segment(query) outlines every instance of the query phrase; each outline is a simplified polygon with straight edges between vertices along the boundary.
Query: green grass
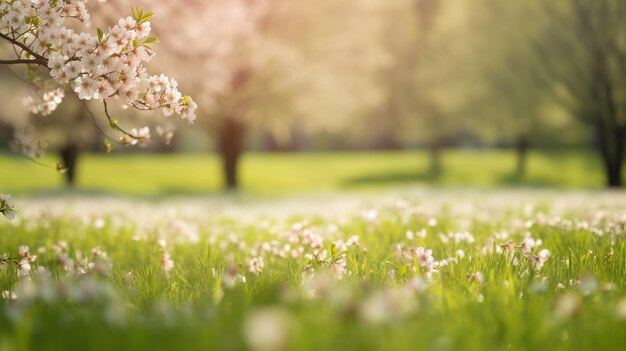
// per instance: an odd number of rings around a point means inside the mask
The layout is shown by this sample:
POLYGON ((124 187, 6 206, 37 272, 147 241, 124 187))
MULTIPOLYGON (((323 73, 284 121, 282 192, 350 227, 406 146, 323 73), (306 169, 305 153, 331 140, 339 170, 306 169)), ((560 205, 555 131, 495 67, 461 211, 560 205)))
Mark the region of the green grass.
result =
POLYGON ((31 270, 44 266, 51 275, 29 272, 31 279, 17 278, 15 264, 0 272, 0 289, 17 292, 17 301, 0 300, 0 350, 111 350, 115 349, 154 350, 263 350, 245 330, 257 315, 262 328, 278 327, 277 350, 618 350, 626 345, 626 250, 623 211, 626 199, 620 194, 589 196, 566 201, 559 206, 534 200, 532 194, 521 197, 492 193, 484 199, 434 205, 426 198, 403 197, 406 202, 378 203, 367 217, 355 210, 324 217, 312 214, 303 220, 241 214, 230 216, 174 214, 155 207, 147 212, 130 204, 114 213, 81 212, 59 216, 46 212, 10 223, 0 219, 0 249, 15 258, 18 245, 27 244, 38 256, 31 270), (435 261, 456 257, 458 261, 439 266, 431 278, 410 251, 417 246, 432 249, 435 261), (289 249, 303 247, 303 254, 314 254, 317 240, 327 256, 325 260, 291 256, 289 249), (157 243, 158 238, 168 239, 165 248, 176 265, 167 275, 162 267, 163 250, 157 243), (546 248, 552 254, 541 268, 534 267, 529 258, 546 248), (528 254, 522 253, 519 244, 527 237, 543 241, 528 254), (250 259, 263 257, 265 265, 258 276, 248 270, 250 259), (494 251, 507 242, 518 243, 514 257, 494 251), (229 287, 224 277, 241 273, 247 280, 229 287), (360 243, 343 249, 337 240, 345 240, 358 234, 360 243), (345 262, 346 273, 338 280, 335 262, 345 262), (98 258, 89 252, 96 246, 107 253, 107 258, 98 258), (466 231, 471 234, 445 241, 441 236, 466 231), (405 232, 423 230, 426 236, 410 239, 405 232), (480 281, 467 278, 478 271, 483 275, 480 281), (398 243, 409 257, 398 255, 398 243), (67 247, 57 245, 66 240, 67 247))
MULTIPOLYGON (((269 154, 249 153, 244 156, 241 165, 241 183, 243 192, 258 195, 272 195, 300 192, 365 189, 412 184, 425 184, 447 187, 469 186, 478 187, 505 187, 509 186, 575 188, 601 188, 605 184, 600 162, 596 154, 588 151, 533 151, 529 155, 527 175, 519 180, 514 173, 516 159, 513 151, 473 150, 448 150, 443 154, 444 171, 440 179, 432 179, 428 173, 429 155, 421 151, 409 152, 308 153, 290 154, 269 154)), ((107 192, 146 196, 161 196, 175 194, 215 193, 221 190, 220 160, 214 155, 91 154, 80 159, 78 178, 78 188, 87 192, 107 192)), ((0 191, 17 194, 24 194, 45 191, 53 193, 63 188, 62 176, 49 169, 39 166, 23 158, 0 154, 0 191)), ((44 163, 55 164, 55 159, 45 159, 44 163)))

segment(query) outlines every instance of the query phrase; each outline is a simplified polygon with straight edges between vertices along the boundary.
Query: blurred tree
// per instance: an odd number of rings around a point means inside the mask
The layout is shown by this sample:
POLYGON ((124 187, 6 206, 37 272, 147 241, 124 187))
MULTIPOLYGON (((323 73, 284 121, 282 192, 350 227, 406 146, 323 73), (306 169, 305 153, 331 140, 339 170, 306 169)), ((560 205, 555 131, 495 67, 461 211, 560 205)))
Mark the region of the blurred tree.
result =
MULTIPOLYGON (((20 139, 37 137, 46 145, 48 149, 53 151, 58 155, 60 162, 58 166, 63 173, 66 186, 71 187, 75 186, 78 161, 81 154, 86 150, 94 147, 97 143, 98 138, 95 127, 85 104, 69 91, 63 103, 49 115, 31 114, 23 107, 21 102, 5 104, 0 108, 0 117, 13 131, 17 143, 21 143, 20 139)), ((16 96, 21 97, 40 94, 29 90, 28 85, 18 82, 18 77, 8 72, 9 68, 4 67, 0 75, 2 79, 0 86, 1 101, 14 101, 16 96)), ((29 156, 36 156, 37 150, 32 150, 29 156)))
POLYGON ((31 117, 31 126, 35 128, 48 144, 49 148, 57 153, 61 162, 66 186, 73 187, 76 183, 78 168, 78 163, 81 155, 88 150, 92 150, 98 145, 101 140, 94 123, 98 123, 93 120, 86 104, 78 99, 74 94, 68 91, 64 102, 51 115, 47 116, 36 115, 31 117))
POLYGON ((225 189, 235 189, 239 186, 238 171, 239 162, 244 149, 246 136, 252 126, 268 110, 281 108, 288 105, 290 69, 293 65, 294 52, 271 36, 270 17, 276 17, 277 8, 270 9, 268 0, 218 0, 209 2, 203 1, 190 1, 183 8, 172 3, 163 3, 158 10, 169 13, 171 21, 167 24, 168 31, 161 32, 159 27, 155 27, 155 32, 169 43, 157 64, 164 68, 175 69, 182 75, 186 84, 200 96, 201 117, 198 122, 206 125, 215 138, 217 148, 221 156, 225 189), (189 46, 186 41, 176 40, 177 37, 191 38, 195 45, 189 46))
POLYGON ((437 54, 437 44, 442 44, 437 39, 437 21, 440 20, 442 3, 437 0, 414 0, 413 11, 416 17, 417 30, 416 43, 412 46, 417 49, 414 58, 414 67, 419 71, 414 71, 417 79, 415 109, 419 114, 422 130, 428 130, 428 141, 431 157, 430 173, 434 177, 439 177, 442 171, 441 158, 441 151, 446 133, 444 112, 434 93, 434 89, 437 84, 441 84, 442 77, 436 69, 436 60, 444 59, 437 54))
POLYGON ((430 152, 430 175, 437 178, 442 172, 441 150, 445 143, 458 129, 461 97, 459 89, 459 65, 465 45, 454 40, 459 34, 464 22, 462 4, 452 1, 430 0, 402 0, 389 3, 385 14, 386 19, 385 34, 380 39, 384 48, 389 52, 393 62, 380 72, 379 81, 386 91, 384 102, 374 114, 382 116, 380 129, 383 141, 397 138, 425 144, 430 152))
MULTIPOLYGON (((527 1, 517 0, 527 6, 529 16, 518 16, 517 22, 507 24, 511 26, 522 25, 533 29, 528 42, 532 47, 534 58, 541 61, 532 67, 533 74, 538 73, 542 80, 551 90, 551 97, 565 108, 576 118, 595 130, 597 141, 605 168, 606 184, 610 187, 622 187, 622 176, 626 131, 626 20, 626 2, 619 0, 563 0, 549 1, 539 0, 527 1), (533 18, 532 24, 527 18, 533 18)), ((520 70, 520 75, 530 72, 520 70)))
POLYGON ((238 165, 245 146, 246 136, 255 131, 268 130, 279 139, 288 138, 292 130, 335 130, 350 125, 377 102, 378 89, 366 71, 384 62, 384 54, 371 46, 368 34, 376 29, 376 7, 382 0, 369 0, 353 3, 324 0, 313 2, 302 0, 221 0, 207 1, 193 0, 180 7, 174 2, 150 4, 156 13, 169 13, 167 27, 154 26, 154 31, 166 45, 160 47, 159 56, 153 64, 174 72, 181 77, 181 83, 197 95, 200 108, 198 123, 205 124, 215 138, 222 159, 225 188, 232 189, 239 187, 238 165))
POLYGON ((525 175, 526 169, 528 150, 540 130, 548 125, 549 116, 541 115, 541 106, 546 102, 545 96, 549 89, 543 82, 535 68, 540 62, 532 56, 532 48, 527 44, 532 32, 531 26, 510 26, 519 19, 525 17, 527 13, 522 2, 505 2, 494 0, 477 0, 472 4, 477 13, 470 18, 469 37, 475 49, 472 55, 471 63, 476 69, 473 79, 476 83, 474 95, 467 100, 467 108, 472 112, 474 121, 472 130, 483 138, 500 141, 508 139, 515 146, 517 157, 515 176, 520 179, 525 175))

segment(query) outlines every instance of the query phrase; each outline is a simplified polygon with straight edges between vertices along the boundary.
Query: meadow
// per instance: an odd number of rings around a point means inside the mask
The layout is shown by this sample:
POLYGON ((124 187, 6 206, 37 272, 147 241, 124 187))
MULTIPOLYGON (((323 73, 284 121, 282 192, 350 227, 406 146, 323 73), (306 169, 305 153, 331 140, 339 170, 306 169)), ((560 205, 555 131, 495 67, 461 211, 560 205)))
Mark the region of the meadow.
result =
POLYGON ((427 166, 427 155, 415 152, 287 155, 250 154, 244 160, 242 192, 236 195, 219 193, 218 160, 205 155, 153 156, 126 154, 107 156, 87 155, 81 165, 78 190, 61 191, 59 174, 19 158, 1 155, 0 190, 12 193, 19 212, 12 222, 0 217, 0 350, 148 349, 253 350, 575 350, 618 349, 626 345, 626 215, 626 193, 601 190, 601 169, 591 153, 531 153, 528 176, 512 181, 513 155, 506 152, 455 151, 445 154, 446 173, 437 181, 419 174, 427 166))
POLYGON ((96 349, 327 350, 575 350, 618 349, 626 345, 626 246, 624 239, 626 198, 622 193, 550 190, 430 190, 413 188, 362 194, 335 194, 329 197, 308 195, 251 201, 234 205, 227 199, 130 200, 83 197, 39 203, 39 199, 17 201, 20 211, 15 221, 0 220, 2 262, 0 274, 0 350, 53 349, 96 349))
MULTIPOLYGON (((529 153, 527 174, 520 179, 515 173, 516 160, 514 152, 507 150, 447 150, 443 155, 444 171, 440 178, 432 179, 429 174, 429 155, 424 151, 301 153, 249 153, 244 155, 241 164, 241 193, 263 196, 283 195, 298 192, 377 189, 419 184, 441 187, 456 187, 469 186, 485 188, 517 186, 530 187, 602 189, 604 182, 602 167, 597 154, 589 150, 536 150, 529 153)), ((136 196, 160 197, 171 195, 185 195, 212 194, 220 191, 221 185, 219 158, 214 154, 111 154, 88 154, 79 160, 77 190, 92 193, 112 193, 136 196)), ((62 176, 20 156, 0 153, 0 191, 22 194, 58 193, 63 184, 62 176)), ((41 161, 52 166, 58 161, 50 157, 41 161)))

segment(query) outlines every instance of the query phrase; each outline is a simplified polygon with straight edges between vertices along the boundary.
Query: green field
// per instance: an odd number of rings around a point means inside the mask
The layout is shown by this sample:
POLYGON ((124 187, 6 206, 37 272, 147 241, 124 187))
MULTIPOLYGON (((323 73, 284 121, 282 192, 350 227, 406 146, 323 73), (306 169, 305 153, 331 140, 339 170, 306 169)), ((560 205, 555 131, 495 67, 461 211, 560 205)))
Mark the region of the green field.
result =
MULTIPOLYGON (((258 195, 272 195, 300 192, 365 189, 413 184, 426 184, 444 187, 501 187, 514 186, 570 188, 602 188, 604 181, 601 165, 597 154, 586 151, 534 151, 529 154, 527 175, 521 180, 515 176, 515 155, 512 151, 448 150, 443 155, 444 173, 439 179, 432 179, 428 173, 428 154, 421 152, 300 153, 296 154, 271 154, 249 153, 244 156, 241 166, 242 192, 258 195)), ((221 191, 220 160, 214 155, 94 154, 90 154, 80 160, 78 175, 78 189, 88 192, 119 193, 134 195, 151 196, 206 194, 221 191)), ((18 194, 45 192, 57 193, 63 187, 62 176, 53 171, 20 157, 0 154, 0 191, 18 194)), ((42 162, 53 165, 57 162, 53 159, 46 159, 42 162)))
POLYGON ((78 190, 64 191, 60 174, 15 156, 0 155, 0 193, 12 193, 19 211, 13 222, 0 217, 0 350, 241 350, 264 351, 295 350, 617 350, 626 345, 626 193, 602 190, 603 176, 595 154, 573 151, 530 153, 528 176, 518 180, 512 174, 516 160, 510 151, 453 151, 444 154, 445 173, 437 181, 427 176, 428 155, 418 152, 361 153, 247 154, 242 163, 243 197, 220 196, 219 164, 216 156, 123 154, 87 156, 81 161, 78 190))
MULTIPOLYGON (((359 350, 619 350, 626 344, 626 253, 624 211, 626 199, 621 193, 537 192, 503 192, 495 189, 473 197, 462 196, 452 189, 420 193, 408 192, 354 207, 336 206, 342 199, 327 200, 313 212, 294 203, 279 215, 241 209, 228 215, 217 213, 214 207, 201 202, 148 204, 125 200, 108 207, 100 201, 74 204, 73 210, 58 215, 54 202, 37 214, 33 202, 20 202, 22 214, 11 223, 0 217, 0 252, 6 252, 0 274, 0 350, 359 350), (30 253, 20 252, 19 245, 29 245, 30 253), (320 215, 321 206, 332 211, 330 215, 320 215)), ((271 201, 258 208, 277 207, 271 201)))

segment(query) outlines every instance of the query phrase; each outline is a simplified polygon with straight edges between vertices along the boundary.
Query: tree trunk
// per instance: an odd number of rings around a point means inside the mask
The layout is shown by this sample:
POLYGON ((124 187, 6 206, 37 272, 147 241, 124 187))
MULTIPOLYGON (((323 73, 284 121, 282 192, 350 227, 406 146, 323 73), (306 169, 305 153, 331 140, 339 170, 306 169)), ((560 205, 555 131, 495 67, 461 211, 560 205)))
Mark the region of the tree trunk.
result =
POLYGON ((524 177, 526 173, 527 163, 529 144, 529 140, 528 135, 522 134, 518 136, 516 141, 517 163, 516 176, 520 179, 524 177))
POLYGON ((600 147, 606 175, 607 186, 611 188, 618 188, 623 186, 622 179, 622 168, 624 156, 624 152, 626 133, 626 128, 619 127, 607 132, 600 131, 600 147))
POLYGON ((437 140, 431 142, 429 149, 430 151, 430 176, 434 178, 438 178, 442 172, 441 157, 441 143, 437 140))
POLYGON ((393 136, 394 132, 390 130, 381 130, 376 137, 374 144, 375 149, 380 150, 395 150, 400 148, 400 144, 394 135, 393 136))
POLYGON ((78 144, 70 142, 64 146, 59 150, 59 155, 66 169, 64 174, 66 187, 73 188, 75 184, 77 163, 80 151, 78 144))
POLYGON ((238 163, 243 149, 245 130, 243 123, 235 118, 227 118, 219 128, 217 137, 219 145, 219 150, 221 155, 222 161, 224 184, 225 189, 230 190, 235 190, 239 188, 238 169, 238 163))

